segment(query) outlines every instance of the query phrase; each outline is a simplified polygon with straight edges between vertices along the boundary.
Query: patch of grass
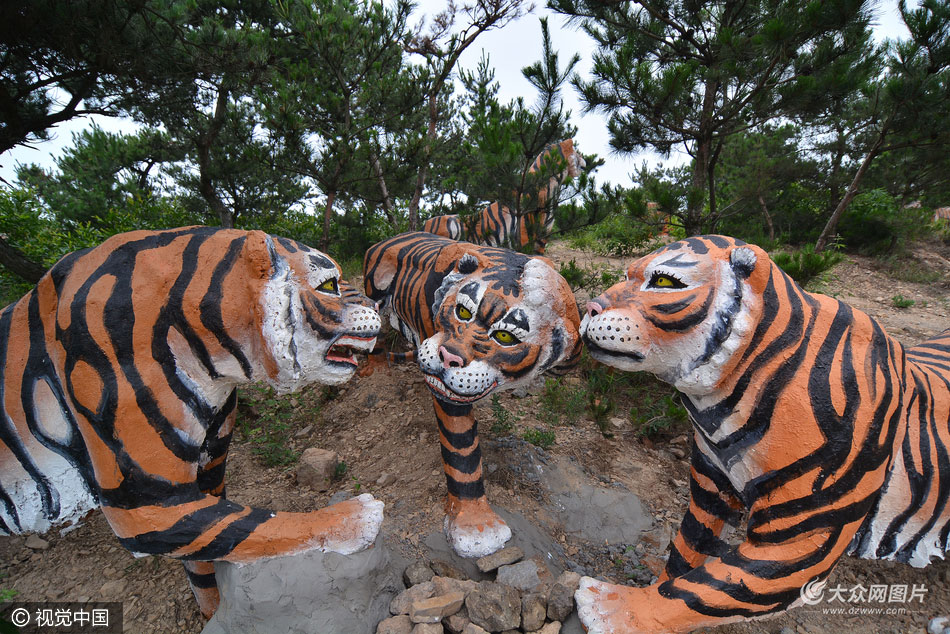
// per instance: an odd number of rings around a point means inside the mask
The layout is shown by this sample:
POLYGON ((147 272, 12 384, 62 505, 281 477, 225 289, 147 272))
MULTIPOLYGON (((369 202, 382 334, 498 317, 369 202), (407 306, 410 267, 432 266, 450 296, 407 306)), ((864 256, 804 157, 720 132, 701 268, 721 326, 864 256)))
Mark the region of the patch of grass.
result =
POLYGON ((258 385, 245 389, 240 396, 243 414, 239 416, 238 428, 244 440, 249 443, 252 452, 266 467, 281 467, 291 465, 299 459, 301 453, 291 448, 292 433, 300 426, 301 419, 312 420, 319 415, 319 411, 326 402, 335 398, 338 392, 335 388, 322 387, 315 398, 306 398, 303 392, 279 398, 271 387, 258 385))
POLYGON ((908 308, 912 306, 916 303, 913 299, 905 298, 899 294, 892 297, 892 303, 896 308, 900 309, 904 309, 908 308))
POLYGON ((556 438, 554 430, 546 430, 535 428, 528 428, 523 434, 523 439, 528 442, 536 446, 547 449, 554 445, 556 438))
POLYGON ((680 404, 678 397, 668 393, 657 399, 646 396, 641 400, 640 405, 631 408, 630 417, 638 426, 637 434, 652 439, 674 430, 690 426, 687 410, 680 404))
POLYGON ((770 255, 772 259, 780 268, 800 285, 804 287, 844 259, 844 255, 832 249, 828 249, 819 253, 815 253, 813 245, 806 245, 799 250, 790 252, 782 251, 770 255))
POLYGON ((491 398, 491 409, 493 417, 493 421, 490 429, 493 434, 497 436, 502 436, 510 434, 514 428, 514 423, 516 419, 515 415, 501 404, 498 394, 493 394, 491 398))
POLYGON ((348 465, 342 460, 338 462, 334 470, 333 479, 334 481, 338 481, 342 479, 346 474, 348 470, 348 465))
POLYGON ((587 393, 583 386, 576 388, 571 387, 564 378, 546 378, 544 391, 541 393, 539 418, 548 424, 555 425, 563 423, 572 425, 576 424, 584 412, 587 399, 587 393))
POLYGON ((656 227, 621 213, 617 213, 606 217, 601 222, 577 231, 569 238, 569 243, 572 248, 592 251, 601 255, 623 257, 631 256, 643 251, 648 243, 655 238, 656 227))

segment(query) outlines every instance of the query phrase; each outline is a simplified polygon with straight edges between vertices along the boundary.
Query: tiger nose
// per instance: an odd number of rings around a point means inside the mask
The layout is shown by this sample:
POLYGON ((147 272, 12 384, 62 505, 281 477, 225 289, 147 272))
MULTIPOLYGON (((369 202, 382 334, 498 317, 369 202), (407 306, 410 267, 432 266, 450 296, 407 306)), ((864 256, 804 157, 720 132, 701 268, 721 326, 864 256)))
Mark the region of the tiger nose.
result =
POLYGON ((587 313, 590 317, 594 317, 604 311, 604 307, 600 304, 592 300, 587 303, 587 313))
POLYGON ((443 369, 462 367, 465 361, 459 356, 447 350, 444 346, 439 346, 439 357, 442 363, 443 369))

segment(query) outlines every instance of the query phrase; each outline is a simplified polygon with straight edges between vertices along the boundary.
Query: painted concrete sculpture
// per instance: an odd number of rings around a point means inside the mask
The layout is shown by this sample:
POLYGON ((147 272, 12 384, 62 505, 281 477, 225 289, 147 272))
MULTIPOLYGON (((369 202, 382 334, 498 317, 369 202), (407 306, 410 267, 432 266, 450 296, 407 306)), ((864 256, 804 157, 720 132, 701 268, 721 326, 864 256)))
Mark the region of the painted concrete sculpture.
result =
POLYGON ((481 453, 471 404, 495 391, 526 385, 546 371, 562 372, 576 364, 582 346, 578 330, 580 320, 571 289, 547 260, 489 247, 482 247, 421 232, 398 235, 369 248, 364 263, 365 293, 391 315, 392 324, 411 342, 432 395, 438 424, 447 490, 445 532, 455 551, 465 557, 483 556, 499 549, 512 536, 509 528, 487 503, 482 478, 481 453))
POLYGON ((950 332, 906 350, 870 317, 832 298, 803 291, 758 248, 730 238, 707 235, 673 243, 630 264, 626 279, 590 302, 581 330, 592 356, 619 369, 652 372, 682 393, 694 427, 689 507, 672 547, 666 569, 656 585, 644 588, 622 587, 584 578, 576 595, 581 619, 591 633, 678 632, 775 613, 798 604, 802 586, 823 581, 844 553, 923 566, 947 551, 950 528, 950 332), (724 522, 736 523, 743 508, 749 513, 744 542, 732 548, 719 538, 724 522))
POLYGON ((382 519, 382 503, 367 495, 310 513, 286 513, 246 507, 225 499, 223 478, 235 417, 237 385, 263 379, 283 393, 313 382, 336 384, 351 378, 357 365, 351 351, 372 349, 380 326, 379 316, 366 299, 340 281, 339 266, 321 253, 296 242, 255 232, 193 227, 159 232, 133 232, 112 237, 97 248, 67 255, 46 274, 32 292, 0 313, 0 414, 0 530, 5 533, 42 532, 61 522, 74 522, 98 504, 123 546, 138 554, 163 554, 183 560, 202 612, 208 617, 218 605, 213 560, 241 562, 313 549, 351 554, 373 543, 382 519))
POLYGON ((534 253, 544 254, 548 238, 552 232, 555 219, 553 211, 548 205, 549 201, 556 201, 559 188, 571 178, 577 177, 586 166, 584 159, 575 149, 573 138, 549 145, 534 161, 528 170, 528 174, 553 174, 536 195, 536 200, 529 202, 536 210, 523 212, 520 216, 498 202, 492 203, 471 219, 471 226, 466 230, 459 215, 441 215, 425 220, 423 231, 446 237, 455 240, 464 240, 483 245, 509 248, 524 251, 534 235, 534 253))

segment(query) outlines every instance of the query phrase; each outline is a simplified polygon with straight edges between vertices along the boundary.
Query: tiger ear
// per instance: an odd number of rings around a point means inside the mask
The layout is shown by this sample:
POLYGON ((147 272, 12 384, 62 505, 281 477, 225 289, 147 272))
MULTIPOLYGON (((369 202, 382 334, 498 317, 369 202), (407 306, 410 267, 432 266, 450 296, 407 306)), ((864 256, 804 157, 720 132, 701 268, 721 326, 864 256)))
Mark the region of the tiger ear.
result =
POLYGON ((248 231, 243 251, 252 279, 268 279, 273 273, 275 262, 279 257, 274 249, 273 243, 269 236, 261 230, 248 231))
POLYGON ((730 263, 737 276, 742 279, 746 279, 751 275, 755 268, 757 261, 757 256, 754 250, 748 247, 743 246, 732 250, 730 254, 730 263))

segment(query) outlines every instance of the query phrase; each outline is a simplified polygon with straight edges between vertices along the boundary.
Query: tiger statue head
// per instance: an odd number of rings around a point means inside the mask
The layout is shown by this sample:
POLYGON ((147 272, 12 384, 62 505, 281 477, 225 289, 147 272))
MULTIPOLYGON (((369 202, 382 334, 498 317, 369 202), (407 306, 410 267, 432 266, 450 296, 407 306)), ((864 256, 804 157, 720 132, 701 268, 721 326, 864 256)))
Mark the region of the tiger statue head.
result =
POLYGON ((440 401, 457 404, 471 403, 495 391, 525 386, 546 371, 564 371, 575 364, 580 352, 579 315, 571 289, 546 258, 526 256, 506 250, 459 243, 445 248, 440 258, 455 264, 435 293, 431 310, 436 328, 435 334, 422 341, 418 349, 418 362, 430 390, 440 401))
POLYGON ((710 392, 731 371, 737 352, 748 343, 762 309, 762 295, 772 263, 767 254, 759 248, 735 239, 719 236, 703 236, 672 243, 633 262, 626 271, 626 279, 589 302, 581 328, 589 353, 597 360, 624 370, 650 372, 687 394, 699 396, 710 392))
POLYGON ((373 302, 342 280, 340 268, 335 261, 321 252, 289 239, 263 236, 270 266, 261 296, 261 327, 269 354, 265 355, 266 379, 279 393, 293 392, 312 382, 334 385, 343 383, 352 377, 357 368, 356 352, 370 352, 374 347, 381 323, 373 302))

